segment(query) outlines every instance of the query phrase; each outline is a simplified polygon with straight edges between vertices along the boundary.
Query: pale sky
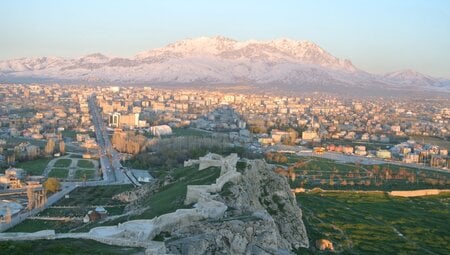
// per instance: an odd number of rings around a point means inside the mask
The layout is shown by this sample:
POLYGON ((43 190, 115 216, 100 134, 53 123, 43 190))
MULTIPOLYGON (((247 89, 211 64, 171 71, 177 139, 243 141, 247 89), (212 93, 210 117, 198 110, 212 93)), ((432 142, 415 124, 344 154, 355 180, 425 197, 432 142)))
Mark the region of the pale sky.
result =
POLYGON ((48 56, 77 57, 96 52, 112 56, 132 57, 138 52, 162 46, 180 39, 220 35, 238 40, 268 40, 284 37, 299 40, 311 40, 332 54, 340 58, 350 59, 358 68, 375 73, 383 73, 407 69, 414 69, 425 74, 450 78, 450 0, 354 0, 266 1, 262 0, 234 1, 166 0, 162 1, 118 0, 16 0, 0 2, 0 59, 48 56))

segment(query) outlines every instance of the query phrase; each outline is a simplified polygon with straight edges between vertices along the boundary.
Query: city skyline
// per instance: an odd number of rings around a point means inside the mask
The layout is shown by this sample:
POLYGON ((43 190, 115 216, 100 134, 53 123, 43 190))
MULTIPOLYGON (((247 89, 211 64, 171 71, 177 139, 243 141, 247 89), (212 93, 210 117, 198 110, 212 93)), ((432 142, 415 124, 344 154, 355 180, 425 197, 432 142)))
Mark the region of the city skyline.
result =
POLYGON ((0 31, 5 37, 0 43, 3 50, 0 54, 1 60, 25 57, 58 56, 65 57, 78 57, 96 52, 112 56, 132 57, 139 52, 164 46, 172 42, 188 38, 219 35, 239 40, 270 40, 282 37, 311 41, 340 58, 349 59, 358 67, 367 71, 380 74, 407 69, 413 69, 428 75, 449 78, 450 73, 446 68, 450 63, 450 52, 447 47, 450 43, 448 10, 449 3, 445 1, 379 1, 370 3, 353 1, 306 1, 286 2, 276 5, 269 1, 259 3, 251 1, 243 3, 210 3, 199 1, 186 3, 175 1, 166 1, 162 3, 140 1, 132 6, 117 2, 111 3, 103 1, 64 3, 49 1, 18 1, 5 4, 0 13, 0 22, 5 25, 0 27, 0 31), (82 14, 82 20, 78 14, 82 14))

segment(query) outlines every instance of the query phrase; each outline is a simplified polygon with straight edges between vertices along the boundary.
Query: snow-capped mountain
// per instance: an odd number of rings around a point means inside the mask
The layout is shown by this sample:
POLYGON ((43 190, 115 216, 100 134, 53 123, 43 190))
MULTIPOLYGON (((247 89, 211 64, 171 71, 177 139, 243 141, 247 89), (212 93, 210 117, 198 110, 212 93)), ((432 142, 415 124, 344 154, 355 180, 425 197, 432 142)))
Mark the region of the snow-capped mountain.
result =
POLYGON ((347 86, 364 87, 371 86, 394 87, 406 87, 447 88, 449 84, 440 80, 411 71, 396 72, 382 76, 368 73, 357 68, 348 60, 340 59, 335 57, 314 43, 307 41, 297 41, 285 38, 269 41, 257 41, 253 40, 240 42, 225 37, 217 36, 182 40, 163 47, 139 53, 134 58, 113 58, 97 53, 74 59, 60 58, 56 57, 28 58, 0 61, 0 80, 11 80, 20 81, 24 79, 42 79, 52 81, 74 81, 161 84, 191 83, 206 84, 269 84, 286 85, 299 87, 306 86, 347 86))
POLYGON ((395 81, 398 83, 407 85, 426 86, 432 86, 439 83, 439 79, 416 72, 418 71, 408 69, 408 70, 399 71, 386 74, 384 77, 391 81, 395 81))

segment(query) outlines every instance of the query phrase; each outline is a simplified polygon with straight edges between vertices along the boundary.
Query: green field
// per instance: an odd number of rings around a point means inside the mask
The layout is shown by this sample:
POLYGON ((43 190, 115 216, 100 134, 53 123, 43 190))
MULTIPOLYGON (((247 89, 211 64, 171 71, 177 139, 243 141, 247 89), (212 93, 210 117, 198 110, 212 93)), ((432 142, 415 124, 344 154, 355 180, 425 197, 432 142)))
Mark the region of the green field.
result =
MULTIPOLYGON (((81 206, 76 206, 69 208, 57 208, 51 207, 38 214, 39 216, 58 217, 84 217, 87 213, 90 209, 91 210, 95 209, 95 207, 83 205, 79 205, 81 206)), ((122 214, 125 207, 125 205, 121 204, 116 204, 118 205, 105 206, 105 208, 108 212, 108 215, 118 215, 122 214)))
POLYGON ((77 165, 78 167, 83 168, 95 168, 95 167, 94 163, 88 160, 78 160, 77 165))
POLYGON ((64 198, 59 201, 56 205, 70 205, 79 206, 102 205, 114 205, 122 203, 112 199, 114 195, 133 188, 133 185, 108 185, 106 186, 99 186, 79 187, 77 188, 69 194, 69 198, 64 198))
POLYGON ((184 167, 175 169, 172 175, 176 180, 172 183, 163 187, 157 192, 149 197, 148 200, 142 203, 150 207, 150 208, 135 218, 143 219, 144 218, 150 219, 156 216, 175 211, 176 209, 183 208, 187 208, 184 204, 184 200, 186 196, 187 189, 187 185, 204 185, 213 183, 220 176, 220 168, 212 167, 199 171, 197 165, 192 167, 184 167))
MULTIPOLYGON (((332 241, 337 253, 348 254, 447 254, 450 249, 450 216, 449 211, 450 193, 441 195, 413 198, 405 198, 391 197, 381 192, 377 193, 333 192, 313 193, 297 193, 297 200, 303 211, 303 218, 307 227, 308 235, 312 244, 318 239, 324 238, 332 241)), ((297 254, 313 253, 315 254, 319 252, 312 247, 309 251, 302 250, 297 254)))
POLYGON ((70 159, 61 158, 63 159, 59 159, 54 163, 54 167, 69 167, 71 163, 72 160, 70 159))
POLYGON ((76 137, 77 132, 73 130, 65 130, 61 132, 61 133, 63 137, 68 137, 72 139, 75 139, 76 137))
POLYGON ((36 254, 47 255, 51 254, 68 255, 74 255, 97 254, 101 255, 130 254, 143 254, 144 250, 143 248, 137 248, 114 246, 103 244, 92 240, 76 239, 57 239, 53 240, 20 241, 14 241, 0 242, 0 250, 2 254, 16 255, 31 254, 36 254))
POLYGON ((49 162, 50 162, 51 158, 40 158, 42 159, 38 159, 29 161, 21 162, 16 165, 16 167, 21 168, 27 171, 28 174, 33 175, 42 175, 44 170, 49 162))
MULTIPOLYGON (((68 221, 44 220, 26 219, 21 223, 7 230, 6 232, 34 232, 42 230, 53 229, 59 233, 65 233, 69 231, 74 228, 81 226, 84 223, 81 221, 68 221)), ((65 217, 65 215, 59 215, 57 216, 65 217)))
MULTIPOLYGON (((110 213, 110 215, 115 215, 122 214, 125 205, 122 202, 111 199, 114 195, 133 188, 132 185, 110 185, 106 186, 78 187, 69 194, 69 198, 63 198, 53 206, 73 206, 76 208, 49 208, 39 213, 39 216, 72 217, 82 217, 95 206, 107 206, 106 208, 110 213)), ((74 229, 79 229, 85 225, 82 221, 71 221, 67 222, 61 221, 31 220, 28 219, 10 229, 6 232, 33 232, 48 229, 53 229, 58 233, 63 233, 68 232, 74 229)), ((82 230, 86 232, 89 228, 82 230)))
POLYGON ((419 143, 422 143, 435 145, 448 149, 450 149, 450 140, 446 140, 439 138, 435 137, 419 136, 411 136, 410 139, 415 141, 419 143))
POLYGON ((172 131, 173 132, 172 135, 175 136, 189 136, 206 137, 210 137, 211 135, 211 133, 210 132, 197 129, 187 128, 173 128, 172 131))
POLYGON ((48 173, 48 177, 63 178, 67 178, 67 177, 69 170, 65 168, 52 168, 49 174, 48 173))
POLYGON ((86 176, 86 179, 89 180, 95 179, 95 170, 83 169, 78 169, 75 174, 75 179, 81 180, 85 178, 83 177, 86 176))

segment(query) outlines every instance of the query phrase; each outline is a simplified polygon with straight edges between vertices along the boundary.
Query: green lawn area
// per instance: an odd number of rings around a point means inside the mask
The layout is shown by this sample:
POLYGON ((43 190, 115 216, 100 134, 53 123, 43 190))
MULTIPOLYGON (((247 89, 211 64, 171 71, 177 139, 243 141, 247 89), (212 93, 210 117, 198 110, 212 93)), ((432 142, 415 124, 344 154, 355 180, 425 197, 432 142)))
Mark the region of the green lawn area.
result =
POLYGON ((73 158, 82 158, 82 155, 76 154, 70 154, 70 156, 68 157, 73 158))
POLYGON ((97 254, 101 255, 136 254, 144 253, 144 248, 124 247, 107 245, 102 243, 91 240, 79 239, 56 239, 54 240, 46 240, 24 241, 12 241, 0 242, 0 249, 2 254, 16 255, 29 254, 38 254, 47 255, 51 254, 70 255, 74 255, 97 254))
POLYGON ((190 206, 184 206, 184 200, 186 196, 187 189, 187 185, 205 185, 214 183, 220 174, 220 169, 216 167, 212 167, 199 171, 197 166, 192 167, 184 167, 176 169, 172 175, 175 179, 175 182, 168 185, 162 188, 156 193, 149 197, 144 203, 150 207, 144 213, 134 218, 145 219, 143 218, 150 219, 163 214, 175 211, 176 209, 183 208, 190 208, 190 206))
MULTIPOLYGON (((450 228, 448 224, 450 217, 449 211, 450 193, 434 196, 411 198, 405 198, 391 197, 383 193, 365 193, 347 192, 343 193, 331 192, 323 193, 297 193, 297 200, 303 211, 303 218, 307 227, 308 235, 312 244, 318 239, 324 238, 332 241, 337 253, 350 254, 446 254, 450 249, 450 228)), ((308 251, 302 250, 297 254, 304 254, 308 252, 319 253, 313 249, 308 251)))
POLYGON ((54 167, 69 167, 71 163, 72 160, 70 159, 61 158, 63 159, 59 159, 54 163, 54 167))
POLYGON ((48 177, 63 178, 67 178, 67 177, 69 170, 65 168, 52 168, 48 175, 48 177))
POLYGON ((175 136, 191 136, 206 137, 204 136, 210 137, 211 135, 211 133, 210 132, 196 129, 188 128, 173 128, 172 131, 173 132, 172 135, 175 136))
POLYGON ((78 160, 77 165, 78 167, 83 168, 95 168, 95 167, 94 163, 88 160, 78 160))
POLYGON ((75 174, 75 179, 77 179, 82 180, 86 174, 87 181, 88 180, 94 179, 95 175, 95 170, 82 169, 78 169, 75 174))
POLYGON ((64 222, 66 221, 40 220, 26 219, 26 220, 10 229, 9 229, 5 232, 34 232, 42 230, 50 229, 54 229, 55 231, 59 233, 63 233, 67 232, 71 229, 82 225, 84 223, 81 221, 74 221, 64 222))
POLYGON ((73 130, 65 130, 61 132, 61 133, 63 137, 68 137, 73 139, 77 138, 76 137, 77 132, 73 130))
POLYGON ((51 158, 40 158, 42 159, 37 159, 29 161, 21 162, 16 165, 16 167, 21 168, 22 168, 27 171, 30 175, 42 175, 43 172, 49 162, 50 162, 51 158))

